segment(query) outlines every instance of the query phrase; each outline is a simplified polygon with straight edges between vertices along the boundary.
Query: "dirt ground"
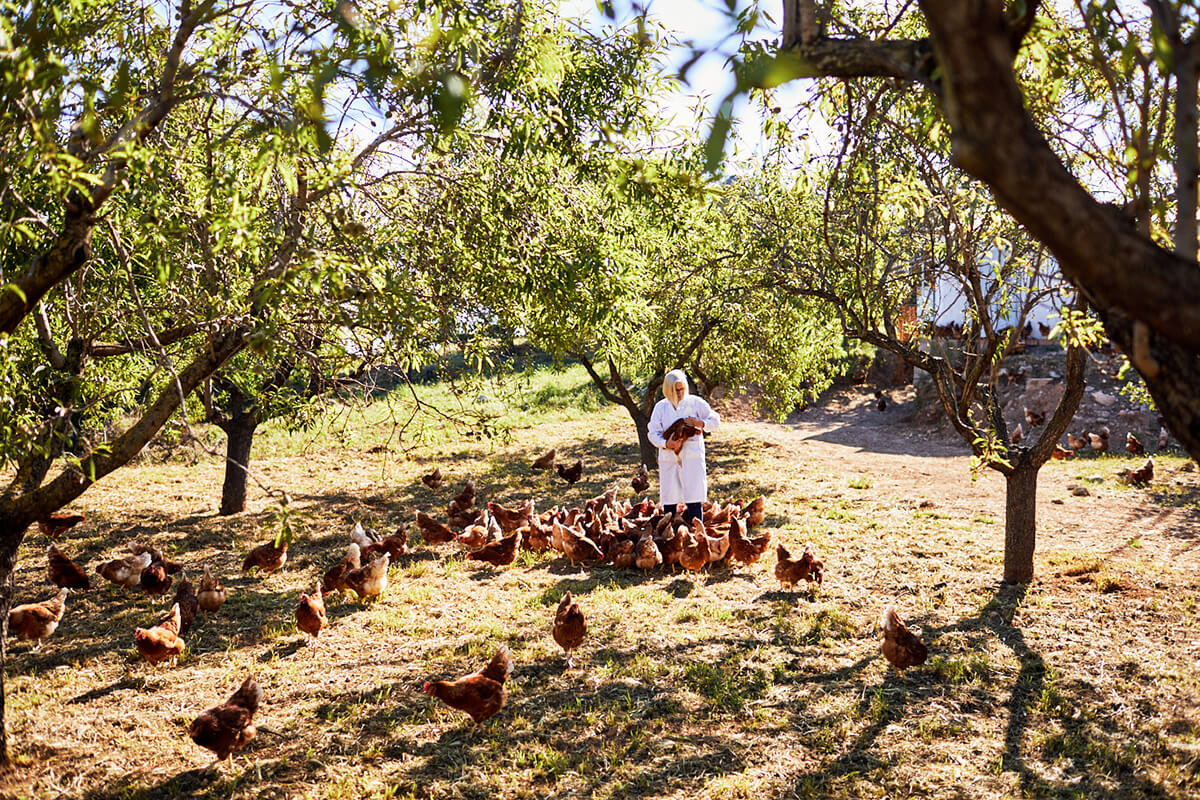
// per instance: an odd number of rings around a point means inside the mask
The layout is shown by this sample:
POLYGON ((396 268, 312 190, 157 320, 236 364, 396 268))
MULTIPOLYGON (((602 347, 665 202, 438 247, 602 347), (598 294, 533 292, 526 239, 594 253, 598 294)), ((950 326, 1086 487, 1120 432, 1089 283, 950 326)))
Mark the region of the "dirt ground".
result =
MULTIPOLYGON (((576 567, 550 556, 524 556, 508 569, 478 566, 449 549, 420 547, 393 568, 390 589, 377 604, 330 600, 331 623, 317 648, 305 648, 291 618, 296 600, 340 555, 356 518, 385 531, 420 510, 441 510, 462 479, 474 478, 483 500, 575 504, 629 478, 637 455, 630 424, 617 410, 520 431, 509 444, 467 443, 399 457, 363 433, 292 456, 259 455, 260 476, 270 485, 288 488, 303 524, 287 568, 269 577, 239 575, 240 555, 274 530, 273 502, 255 487, 246 514, 216 518, 222 465, 215 461, 139 465, 88 492, 77 506, 90 517, 63 545, 88 564, 117 554, 131 537, 148 539, 187 563, 191 574, 209 562, 232 594, 221 614, 201 620, 178 667, 148 667, 133 650, 131 630, 163 613, 162 603, 108 586, 71 596, 61 628, 36 652, 24 643, 10 645, 7 711, 19 772, 0 785, 4 797, 606 798, 905 797, 1190 798, 1200 793, 1200 563, 1200 477, 1182 457, 1163 458, 1150 489, 1127 488, 1114 477, 1134 460, 1117 456, 1048 463, 1039 485, 1037 579, 1026 588, 1000 585, 1004 510, 1003 479, 986 471, 973 479, 965 446, 937 429, 911 390, 889 392, 890 406, 880 413, 868 388, 851 386, 779 425, 755 419, 731 406, 709 445, 710 494, 717 499, 768 496, 766 528, 791 549, 811 542, 827 564, 821 590, 779 591, 772 553, 751 567, 692 575, 576 567), (516 663, 506 710, 477 728, 419 692, 422 680, 476 670, 500 642, 509 645, 516 663), (229 770, 186 739, 195 714, 228 696, 251 671, 265 688, 259 735, 229 770), (899 676, 879 656, 878 614, 893 603, 930 646, 930 662, 899 676), (589 618, 589 639, 567 669, 548 635, 547 617, 567 589, 577 595, 589 618), (552 445, 586 463, 585 480, 570 488, 527 465, 552 445), (453 486, 431 493, 416 478, 436 463, 453 486)), ((32 534, 23 549, 15 583, 19 601, 45 595, 44 539, 32 534)))

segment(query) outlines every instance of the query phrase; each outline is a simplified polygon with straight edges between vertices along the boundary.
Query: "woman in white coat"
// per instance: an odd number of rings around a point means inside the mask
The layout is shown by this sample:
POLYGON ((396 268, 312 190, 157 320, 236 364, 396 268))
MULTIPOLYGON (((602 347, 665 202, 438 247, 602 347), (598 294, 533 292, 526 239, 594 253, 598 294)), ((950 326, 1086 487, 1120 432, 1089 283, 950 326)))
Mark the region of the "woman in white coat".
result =
POLYGON ((699 434, 686 439, 674 438, 668 440, 663 437, 666 429, 679 419, 684 419, 687 424, 707 432, 717 429, 721 418, 702 398, 689 394, 686 375, 680 370, 671 370, 664 378, 662 390, 664 398, 655 405, 648 427, 648 438, 658 449, 660 503, 669 510, 681 503, 686 504, 685 518, 689 521, 702 516, 702 504, 707 498, 707 486, 704 436, 699 434))

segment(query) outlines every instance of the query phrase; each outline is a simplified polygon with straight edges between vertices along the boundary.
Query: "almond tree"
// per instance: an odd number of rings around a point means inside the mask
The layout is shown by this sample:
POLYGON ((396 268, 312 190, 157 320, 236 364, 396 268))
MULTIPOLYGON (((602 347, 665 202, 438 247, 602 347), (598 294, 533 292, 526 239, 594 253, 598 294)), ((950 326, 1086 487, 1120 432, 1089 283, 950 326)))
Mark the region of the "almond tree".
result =
MULTIPOLYGON (((1051 251, 1061 270, 1094 309, 1109 336, 1131 358, 1172 431, 1193 455, 1200 455, 1200 275, 1196 260, 1197 126, 1197 54, 1200 50, 1200 27, 1185 3, 1147 0, 1139 18, 1136 4, 1076 3, 1068 22, 1090 36, 1091 48, 1071 50, 1058 46, 1051 10, 1036 0, 925 0, 901 6, 896 19, 875 19, 854 5, 784 0, 782 47, 759 49, 743 68, 743 86, 776 84, 792 77, 890 78, 899 92, 920 93, 932 103, 949 129, 953 164, 990 187, 998 203, 1051 251), (1150 97, 1144 126, 1103 102, 1098 120, 1129 133, 1128 194, 1103 203, 1091 177, 1062 145, 1078 143, 1048 137, 1044 120, 1036 116, 1022 55, 1056 59, 1064 70, 1090 68, 1105 76, 1113 99, 1123 104, 1131 94, 1117 80, 1139 65, 1143 91, 1150 97), (1174 170, 1174 214, 1168 226, 1150 232, 1145 221, 1148 180, 1162 168, 1174 170), (1158 146, 1156 131, 1165 130, 1170 113, 1168 146, 1158 146)), ((1061 96, 1052 113, 1076 108, 1061 96)))

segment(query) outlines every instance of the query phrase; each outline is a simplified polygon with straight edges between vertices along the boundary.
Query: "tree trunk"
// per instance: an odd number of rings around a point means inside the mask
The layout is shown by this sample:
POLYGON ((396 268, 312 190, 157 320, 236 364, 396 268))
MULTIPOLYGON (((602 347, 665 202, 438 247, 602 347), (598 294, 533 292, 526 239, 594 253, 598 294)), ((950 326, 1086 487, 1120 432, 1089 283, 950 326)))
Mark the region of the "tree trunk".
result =
POLYGON ((7 662, 7 639, 9 631, 8 617, 13 598, 13 576, 17 551, 24 536, 26 525, 6 519, 0 518, 0 529, 7 528, 16 535, 6 535, 0 543, 0 776, 13 770, 8 747, 5 711, 5 674, 7 662))
POLYGON ((219 515, 225 516, 239 513, 245 510, 247 474, 253 439, 258 423, 255 406, 231 383, 228 387, 230 398, 229 415, 220 426, 227 436, 227 446, 226 469, 219 515))
POLYGON ((648 439, 648 428, 649 418, 639 413, 629 410, 635 424, 639 441, 640 461, 649 469, 657 469, 658 463, 658 448, 648 439))
POLYGON ((1013 471, 1006 476, 1006 504, 1004 568, 1003 579, 1005 583, 1027 583, 1032 580, 1034 572, 1033 559, 1036 541, 1036 492, 1039 467, 1025 463, 1018 463, 1013 471))

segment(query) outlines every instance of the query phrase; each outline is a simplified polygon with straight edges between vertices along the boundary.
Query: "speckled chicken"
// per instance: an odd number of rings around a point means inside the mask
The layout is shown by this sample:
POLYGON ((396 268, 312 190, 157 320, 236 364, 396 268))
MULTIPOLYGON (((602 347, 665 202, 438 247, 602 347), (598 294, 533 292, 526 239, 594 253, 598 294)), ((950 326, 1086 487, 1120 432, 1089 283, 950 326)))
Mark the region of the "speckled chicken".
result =
POLYGON ((354 592, 362 599, 379 596, 386 590, 390 557, 387 553, 382 553, 369 563, 359 568, 348 572, 345 577, 345 584, 348 589, 354 592))
POLYGON ((140 553, 112 560, 97 567, 97 573, 114 584, 128 588, 139 586, 141 573, 151 562, 151 554, 147 552, 140 553))

